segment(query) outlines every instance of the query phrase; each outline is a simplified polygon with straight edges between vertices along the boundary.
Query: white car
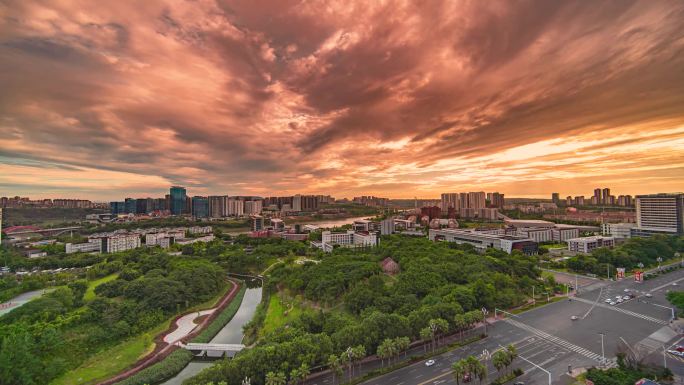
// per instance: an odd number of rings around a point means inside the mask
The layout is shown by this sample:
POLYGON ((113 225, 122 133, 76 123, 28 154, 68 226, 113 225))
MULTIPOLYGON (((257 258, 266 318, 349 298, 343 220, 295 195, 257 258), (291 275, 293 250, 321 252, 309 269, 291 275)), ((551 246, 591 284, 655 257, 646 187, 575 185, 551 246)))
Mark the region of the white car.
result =
POLYGON ((631 290, 629 289, 624 289, 624 292, 628 292, 631 290))
POLYGON ((672 285, 673 286, 678 286, 678 283, 677 282, 673 282, 672 285))
POLYGON ((572 317, 571 315, 571 320, 575 321, 573 320, 577 320, 580 318, 577 316, 573 315, 572 317))
POLYGON ((648 293, 644 295, 648 298, 652 298, 652 294, 648 293))
POLYGON ((616 305, 616 303, 614 302, 610 302, 610 305, 616 305))
POLYGON ((434 365, 435 363, 435 361, 431 359, 425 362, 425 366, 429 367, 434 365))
POLYGON ((624 300, 622 298, 618 298, 617 301, 618 303, 622 303, 624 300))
POLYGON ((623 296, 622 299, 624 300, 628 300, 632 298, 628 295, 627 296, 623 296))
POLYGON ((612 302, 612 299, 610 298, 608 298, 603 302, 608 303, 612 302))
POLYGON ((684 357, 684 352, 680 352, 676 350, 668 350, 667 352, 673 355, 680 357, 684 357))
POLYGON ((616 295, 615 297, 616 299, 621 298, 623 297, 620 295, 616 295))

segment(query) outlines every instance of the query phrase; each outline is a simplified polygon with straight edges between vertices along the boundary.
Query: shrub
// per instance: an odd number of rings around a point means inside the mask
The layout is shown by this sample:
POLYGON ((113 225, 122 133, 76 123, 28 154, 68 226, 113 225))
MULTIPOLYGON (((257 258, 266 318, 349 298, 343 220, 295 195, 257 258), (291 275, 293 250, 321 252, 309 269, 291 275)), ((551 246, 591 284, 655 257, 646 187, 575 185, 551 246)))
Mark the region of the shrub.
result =
POLYGON ((158 383, 170 378, 178 373, 189 364, 193 357, 193 355, 190 351, 183 349, 178 349, 173 352, 163 360, 153 365, 122 381, 116 383, 116 385, 141 385, 158 383))

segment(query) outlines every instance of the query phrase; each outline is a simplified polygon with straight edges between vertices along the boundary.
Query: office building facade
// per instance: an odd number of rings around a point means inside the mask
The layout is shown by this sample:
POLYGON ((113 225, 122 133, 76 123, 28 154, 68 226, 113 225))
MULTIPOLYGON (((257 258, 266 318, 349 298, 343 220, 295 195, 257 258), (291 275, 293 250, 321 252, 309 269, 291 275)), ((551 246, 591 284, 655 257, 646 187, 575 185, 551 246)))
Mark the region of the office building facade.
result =
POLYGON ((172 186, 170 189, 170 210, 172 215, 181 215, 186 213, 186 205, 187 197, 185 188, 180 186, 172 186))
POLYGON ((640 195, 636 196, 637 235, 646 235, 652 233, 679 234, 684 234, 684 193, 678 193, 666 194, 662 194, 640 195))

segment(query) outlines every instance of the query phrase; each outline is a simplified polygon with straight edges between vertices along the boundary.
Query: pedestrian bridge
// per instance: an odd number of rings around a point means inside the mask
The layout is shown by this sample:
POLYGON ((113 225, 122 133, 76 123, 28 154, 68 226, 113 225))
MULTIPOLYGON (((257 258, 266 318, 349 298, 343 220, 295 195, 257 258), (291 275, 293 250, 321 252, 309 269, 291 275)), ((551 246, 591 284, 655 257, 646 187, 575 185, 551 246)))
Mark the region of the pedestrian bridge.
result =
POLYGON ((192 351, 196 356, 201 357, 213 358, 232 357, 245 348, 245 345, 239 344, 228 344, 206 343, 189 343, 185 345, 179 345, 184 349, 192 351))

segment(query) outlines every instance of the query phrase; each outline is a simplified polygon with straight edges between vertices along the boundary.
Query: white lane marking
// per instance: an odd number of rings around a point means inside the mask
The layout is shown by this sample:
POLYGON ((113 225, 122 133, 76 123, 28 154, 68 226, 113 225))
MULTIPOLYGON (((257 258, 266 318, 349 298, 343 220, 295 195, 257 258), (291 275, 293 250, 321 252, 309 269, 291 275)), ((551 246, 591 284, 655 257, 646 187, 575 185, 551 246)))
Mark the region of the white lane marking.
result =
MULTIPOLYGON (((668 325, 668 322, 653 317, 638 313, 618 307, 606 305, 602 303, 595 304, 600 307, 615 311, 620 312, 624 314, 632 316, 663 325, 668 325)), ((589 303, 593 302, 582 298, 575 298, 582 302, 589 303)))

